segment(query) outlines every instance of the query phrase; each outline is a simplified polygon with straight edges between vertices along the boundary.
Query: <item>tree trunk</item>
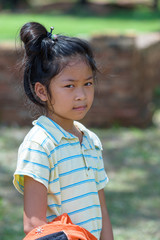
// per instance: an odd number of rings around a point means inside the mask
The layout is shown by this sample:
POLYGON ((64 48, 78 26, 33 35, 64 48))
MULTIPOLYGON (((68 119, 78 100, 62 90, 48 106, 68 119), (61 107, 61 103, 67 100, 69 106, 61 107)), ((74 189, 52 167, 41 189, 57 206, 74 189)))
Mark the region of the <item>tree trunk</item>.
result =
POLYGON ((153 8, 154 10, 158 10, 158 0, 153 0, 153 8))
POLYGON ((77 2, 81 5, 85 5, 89 2, 86 0, 80 0, 77 2))

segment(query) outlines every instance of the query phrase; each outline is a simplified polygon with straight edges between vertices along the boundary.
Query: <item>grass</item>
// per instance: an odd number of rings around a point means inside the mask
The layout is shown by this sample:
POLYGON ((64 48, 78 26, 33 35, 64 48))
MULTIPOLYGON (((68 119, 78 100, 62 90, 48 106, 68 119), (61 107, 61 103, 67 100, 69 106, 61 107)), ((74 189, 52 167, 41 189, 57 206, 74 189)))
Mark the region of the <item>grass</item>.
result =
POLYGON ((102 16, 101 15, 97 15, 87 9, 76 9, 72 12, 68 13, 59 13, 51 11, 46 13, 35 14, 31 13, 13 13, 1 12, 0 17, 0 41, 14 41, 18 33, 21 26, 25 23, 29 21, 37 21, 45 25, 49 29, 50 26, 55 25, 55 33, 63 33, 61 34, 88 36, 92 34, 104 34, 108 33, 117 34, 132 34, 150 32, 160 31, 160 26, 159 22, 160 18, 160 11, 154 12, 148 8, 142 7, 144 8, 138 8, 135 10, 121 10, 114 12, 109 13, 102 16))
MULTIPOLYGON (((142 130, 134 128, 120 128, 122 127, 107 129, 94 129, 101 139, 103 144, 104 151, 103 151, 105 167, 110 179, 109 185, 105 187, 106 199, 114 231, 115 240, 139 240, 143 239, 148 240, 160 240, 160 213, 159 209, 160 203, 160 190, 159 186, 160 178, 160 160, 159 156, 160 142, 160 112, 157 111, 154 117, 155 126, 142 130)), ((17 149, 24 136, 28 130, 28 128, 23 128, 5 127, 1 126, 0 129, 0 188, 0 232, 1 240, 6 240, 10 239, 15 240, 19 240, 23 238, 22 214, 23 210, 22 203, 22 197, 16 191, 12 185, 12 175, 16 165, 17 149)))

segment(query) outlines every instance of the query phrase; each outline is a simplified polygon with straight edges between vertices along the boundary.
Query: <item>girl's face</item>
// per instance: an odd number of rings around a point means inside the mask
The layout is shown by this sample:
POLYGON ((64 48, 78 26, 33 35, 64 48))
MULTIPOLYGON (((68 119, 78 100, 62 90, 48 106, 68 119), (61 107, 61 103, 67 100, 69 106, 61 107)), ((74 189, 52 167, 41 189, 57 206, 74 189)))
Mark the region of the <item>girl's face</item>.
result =
POLYGON ((93 73, 90 67, 86 62, 81 59, 74 58, 60 73, 51 80, 49 88, 51 97, 47 102, 49 111, 49 116, 58 123, 61 123, 67 120, 72 120, 70 121, 78 120, 82 119, 86 114, 90 108, 92 104, 94 96, 94 84, 93 73))

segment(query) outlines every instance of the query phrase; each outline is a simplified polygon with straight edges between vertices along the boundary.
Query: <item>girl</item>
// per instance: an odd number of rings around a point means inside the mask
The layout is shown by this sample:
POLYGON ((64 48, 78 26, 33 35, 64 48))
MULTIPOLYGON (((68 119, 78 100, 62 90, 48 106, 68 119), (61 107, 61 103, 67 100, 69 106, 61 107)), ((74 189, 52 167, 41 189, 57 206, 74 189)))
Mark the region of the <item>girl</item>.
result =
POLYGON ((17 167, 14 176, 14 184, 20 193, 24 194, 24 231, 26 234, 34 228, 47 223, 63 213, 67 213, 70 217, 73 223, 78 225, 90 231, 97 239, 106 240, 113 240, 112 230, 105 201, 104 188, 108 180, 107 176, 105 172, 101 153, 102 149, 101 143, 98 137, 77 121, 82 119, 86 115, 92 104, 94 96, 94 84, 96 76, 96 68, 91 49, 86 42, 76 38, 59 35, 52 35, 53 27, 50 33, 40 24, 35 22, 31 22, 24 25, 21 29, 20 34, 21 40, 24 44, 25 48, 24 65, 24 86, 25 92, 31 101, 45 110, 45 115, 40 117, 33 123, 33 127, 25 138, 19 149, 17 167))

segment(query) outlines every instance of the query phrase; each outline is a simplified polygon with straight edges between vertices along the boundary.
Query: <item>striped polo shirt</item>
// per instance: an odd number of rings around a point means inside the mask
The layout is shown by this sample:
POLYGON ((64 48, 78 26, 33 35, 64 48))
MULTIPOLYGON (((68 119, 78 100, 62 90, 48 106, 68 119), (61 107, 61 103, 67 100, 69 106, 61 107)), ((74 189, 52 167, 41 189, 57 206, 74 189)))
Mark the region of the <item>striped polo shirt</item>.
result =
POLYGON ((48 191, 47 221, 51 221, 56 217, 64 213, 68 213, 73 223, 83 227, 89 231, 99 239, 102 226, 102 218, 100 204, 98 196, 98 191, 106 185, 108 179, 104 169, 102 154, 102 146, 98 137, 92 132, 78 122, 73 122, 79 130, 83 132, 83 136, 82 143, 80 143, 78 138, 72 134, 66 131, 53 121, 45 116, 41 116, 38 120, 34 121, 34 125, 25 138, 19 149, 18 154, 17 168, 14 175, 14 184, 18 191, 23 194, 24 188, 24 175, 28 176, 41 183, 44 184, 48 191))

